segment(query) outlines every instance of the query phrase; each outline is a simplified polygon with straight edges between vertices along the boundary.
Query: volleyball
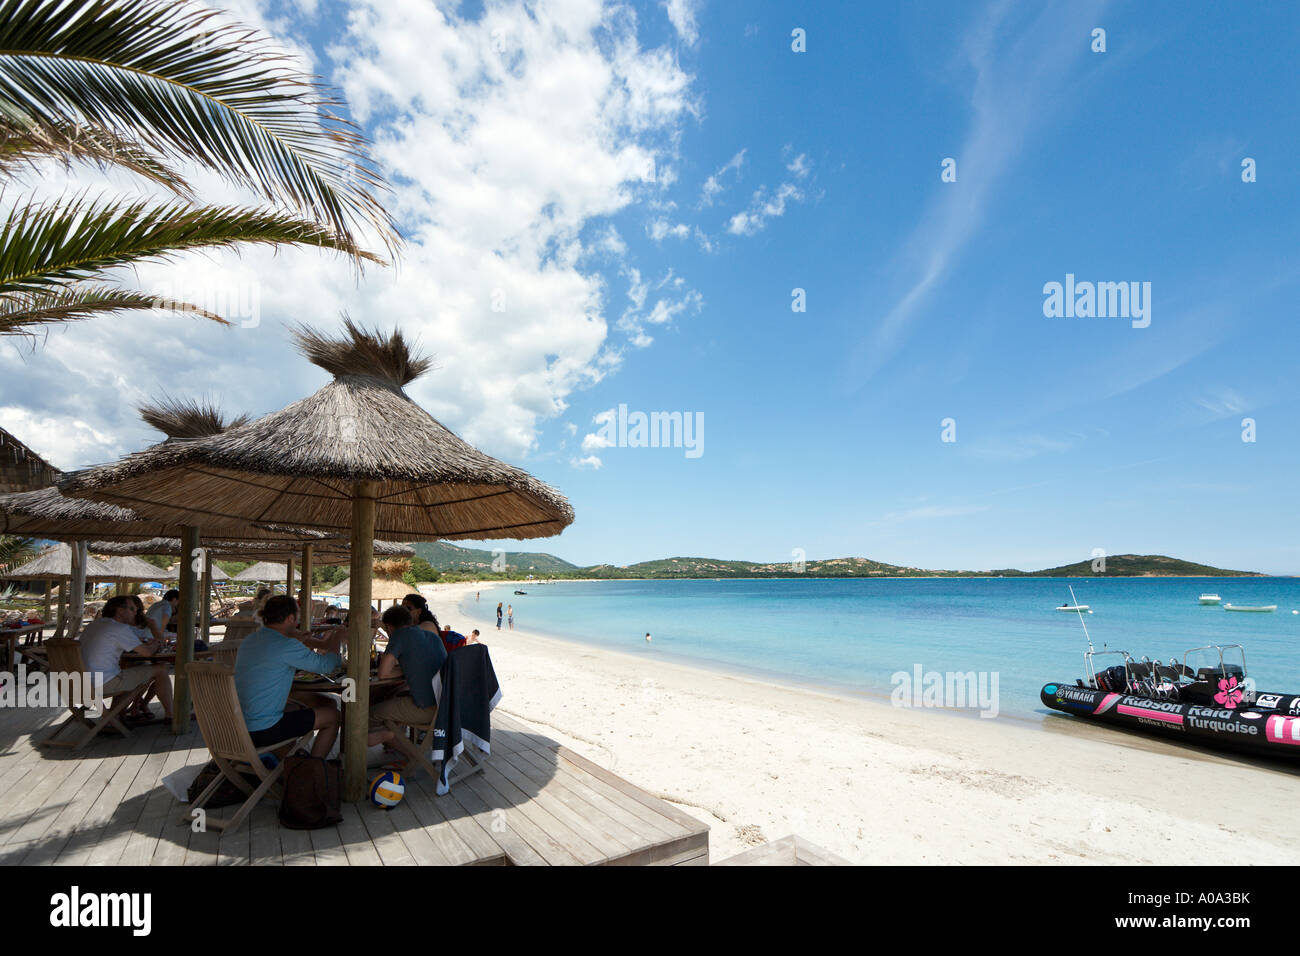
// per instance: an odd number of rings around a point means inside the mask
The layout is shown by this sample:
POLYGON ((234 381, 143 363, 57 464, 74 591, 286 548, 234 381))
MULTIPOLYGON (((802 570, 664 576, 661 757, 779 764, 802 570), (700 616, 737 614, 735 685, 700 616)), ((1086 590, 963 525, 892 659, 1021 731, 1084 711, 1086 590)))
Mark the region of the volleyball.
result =
POLYGON ((404 794, 404 784, 401 774, 395 771, 387 770, 376 777, 371 783, 369 791, 370 800, 376 805, 386 809, 391 809, 402 801, 404 794))

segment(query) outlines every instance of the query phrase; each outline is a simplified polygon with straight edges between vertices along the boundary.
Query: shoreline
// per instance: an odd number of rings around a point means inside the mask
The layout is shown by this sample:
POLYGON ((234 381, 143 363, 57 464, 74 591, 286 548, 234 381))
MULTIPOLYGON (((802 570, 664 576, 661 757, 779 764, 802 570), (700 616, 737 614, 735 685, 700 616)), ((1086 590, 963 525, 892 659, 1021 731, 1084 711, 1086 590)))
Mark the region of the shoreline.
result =
POLYGON ((581 754, 709 823, 712 861, 794 833, 856 863, 1169 863, 1188 845, 1253 861, 1300 863, 1300 837, 1288 819, 1298 771, 1228 754, 1206 752, 1048 714, 1038 721, 1002 715, 991 720, 953 711, 895 708, 879 697, 848 695, 616 650, 519 629, 497 631, 490 601, 474 614, 472 595, 484 582, 424 585, 433 612, 460 632, 479 627, 504 691, 500 707, 581 754))

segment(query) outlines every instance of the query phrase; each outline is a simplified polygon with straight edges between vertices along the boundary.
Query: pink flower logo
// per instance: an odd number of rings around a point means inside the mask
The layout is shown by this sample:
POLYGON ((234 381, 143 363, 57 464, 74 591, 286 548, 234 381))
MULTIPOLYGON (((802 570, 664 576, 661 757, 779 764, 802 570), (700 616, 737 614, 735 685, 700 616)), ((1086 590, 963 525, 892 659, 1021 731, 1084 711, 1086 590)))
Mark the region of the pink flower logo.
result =
POLYGON ((1214 695, 1214 700, 1226 709, 1234 709, 1242 699, 1243 694, 1236 677, 1232 676, 1226 679, 1219 679, 1218 684, 1219 692, 1214 695))

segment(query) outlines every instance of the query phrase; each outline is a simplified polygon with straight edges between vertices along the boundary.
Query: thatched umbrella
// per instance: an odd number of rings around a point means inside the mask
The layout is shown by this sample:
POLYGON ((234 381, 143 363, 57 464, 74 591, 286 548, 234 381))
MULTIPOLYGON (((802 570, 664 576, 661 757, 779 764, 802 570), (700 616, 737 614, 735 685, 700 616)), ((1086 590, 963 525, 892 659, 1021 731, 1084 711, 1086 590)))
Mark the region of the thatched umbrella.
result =
POLYGON ((0 428, 0 492, 9 493, 38 489, 49 485, 59 478, 61 473, 14 436, 0 428))
MULTIPOLYGON (((233 575, 233 580, 244 582, 266 582, 270 583, 286 580, 286 566, 282 564, 274 564, 268 561, 260 561, 233 575)), ((293 580, 301 580, 301 572, 296 572, 293 580)))
MULTIPOLYGON (((56 636, 61 636, 66 628, 69 636, 75 637, 79 631, 84 603, 84 587, 87 580, 112 580, 111 570, 101 562, 87 555, 85 543, 58 544, 43 551, 33 560, 9 571, 0 577, 18 581, 38 580, 58 583, 59 594, 56 636), (69 584, 76 584, 69 594, 69 584)), ((49 615, 49 590, 46 586, 45 617, 49 615)))
MULTIPOLYGON (((371 606, 372 540, 377 537, 404 540, 531 538, 557 534, 573 521, 573 510, 560 493, 517 468, 486 455, 454 435, 408 397, 402 388, 430 367, 429 359, 413 354, 400 332, 385 336, 364 331, 345 319, 345 334, 336 340, 301 327, 295 332, 299 346, 311 361, 334 375, 334 380, 306 399, 257 420, 210 437, 172 442, 69 477, 59 486, 68 494, 122 505, 163 520, 203 524, 214 532, 251 521, 352 533, 352 608, 371 606)), ((369 620, 350 615, 349 674, 356 686, 345 742, 345 791, 349 800, 363 799, 366 785, 364 761, 368 700, 369 620)))
POLYGON ((128 582, 137 583, 157 580, 163 570, 134 556, 116 555, 96 559, 108 568, 112 575, 112 580, 116 583, 117 593, 125 593, 125 587, 128 582))

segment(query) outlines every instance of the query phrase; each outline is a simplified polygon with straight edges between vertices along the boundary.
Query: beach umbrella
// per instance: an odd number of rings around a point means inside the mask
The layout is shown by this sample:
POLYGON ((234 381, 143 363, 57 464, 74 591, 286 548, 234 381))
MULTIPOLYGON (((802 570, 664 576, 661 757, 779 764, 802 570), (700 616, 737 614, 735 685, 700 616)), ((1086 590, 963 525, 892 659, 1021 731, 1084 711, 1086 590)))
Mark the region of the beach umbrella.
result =
MULTIPOLYGON (((299 347, 312 362, 332 374, 334 379, 308 398, 248 423, 209 437, 171 442, 66 478, 60 485, 65 494, 127 506, 156 519, 201 524, 215 532, 251 521, 351 533, 352 608, 370 607, 374 537, 402 540, 533 538, 557 534, 573 521, 573 510, 561 494, 522 470, 486 455, 449 431, 407 396, 403 387, 430 368, 430 361, 413 353, 399 331, 386 336, 365 331, 345 318, 343 335, 334 339, 301 327, 295 332, 299 347)), ((345 793, 350 801, 364 798, 370 638, 369 621, 353 613, 349 633, 349 675, 356 683, 345 743, 345 793)))
POLYGON ((38 489, 50 485, 60 476, 60 472, 6 430, 0 428, 0 493, 10 493, 38 489))
MULTIPOLYGON (((35 559, 0 576, 9 580, 24 581, 36 580, 58 583, 59 597, 56 636, 62 636, 66 626, 68 636, 75 637, 79 631, 84 608, 85 584, 88 580, 112 580, 111 571, 106 565, 87 555, 85 542, 70 544, 61 543, 42 551, 35 559)), ((48 619, 50 604, 48 583, 45 594, 45 615, 48 619)))

